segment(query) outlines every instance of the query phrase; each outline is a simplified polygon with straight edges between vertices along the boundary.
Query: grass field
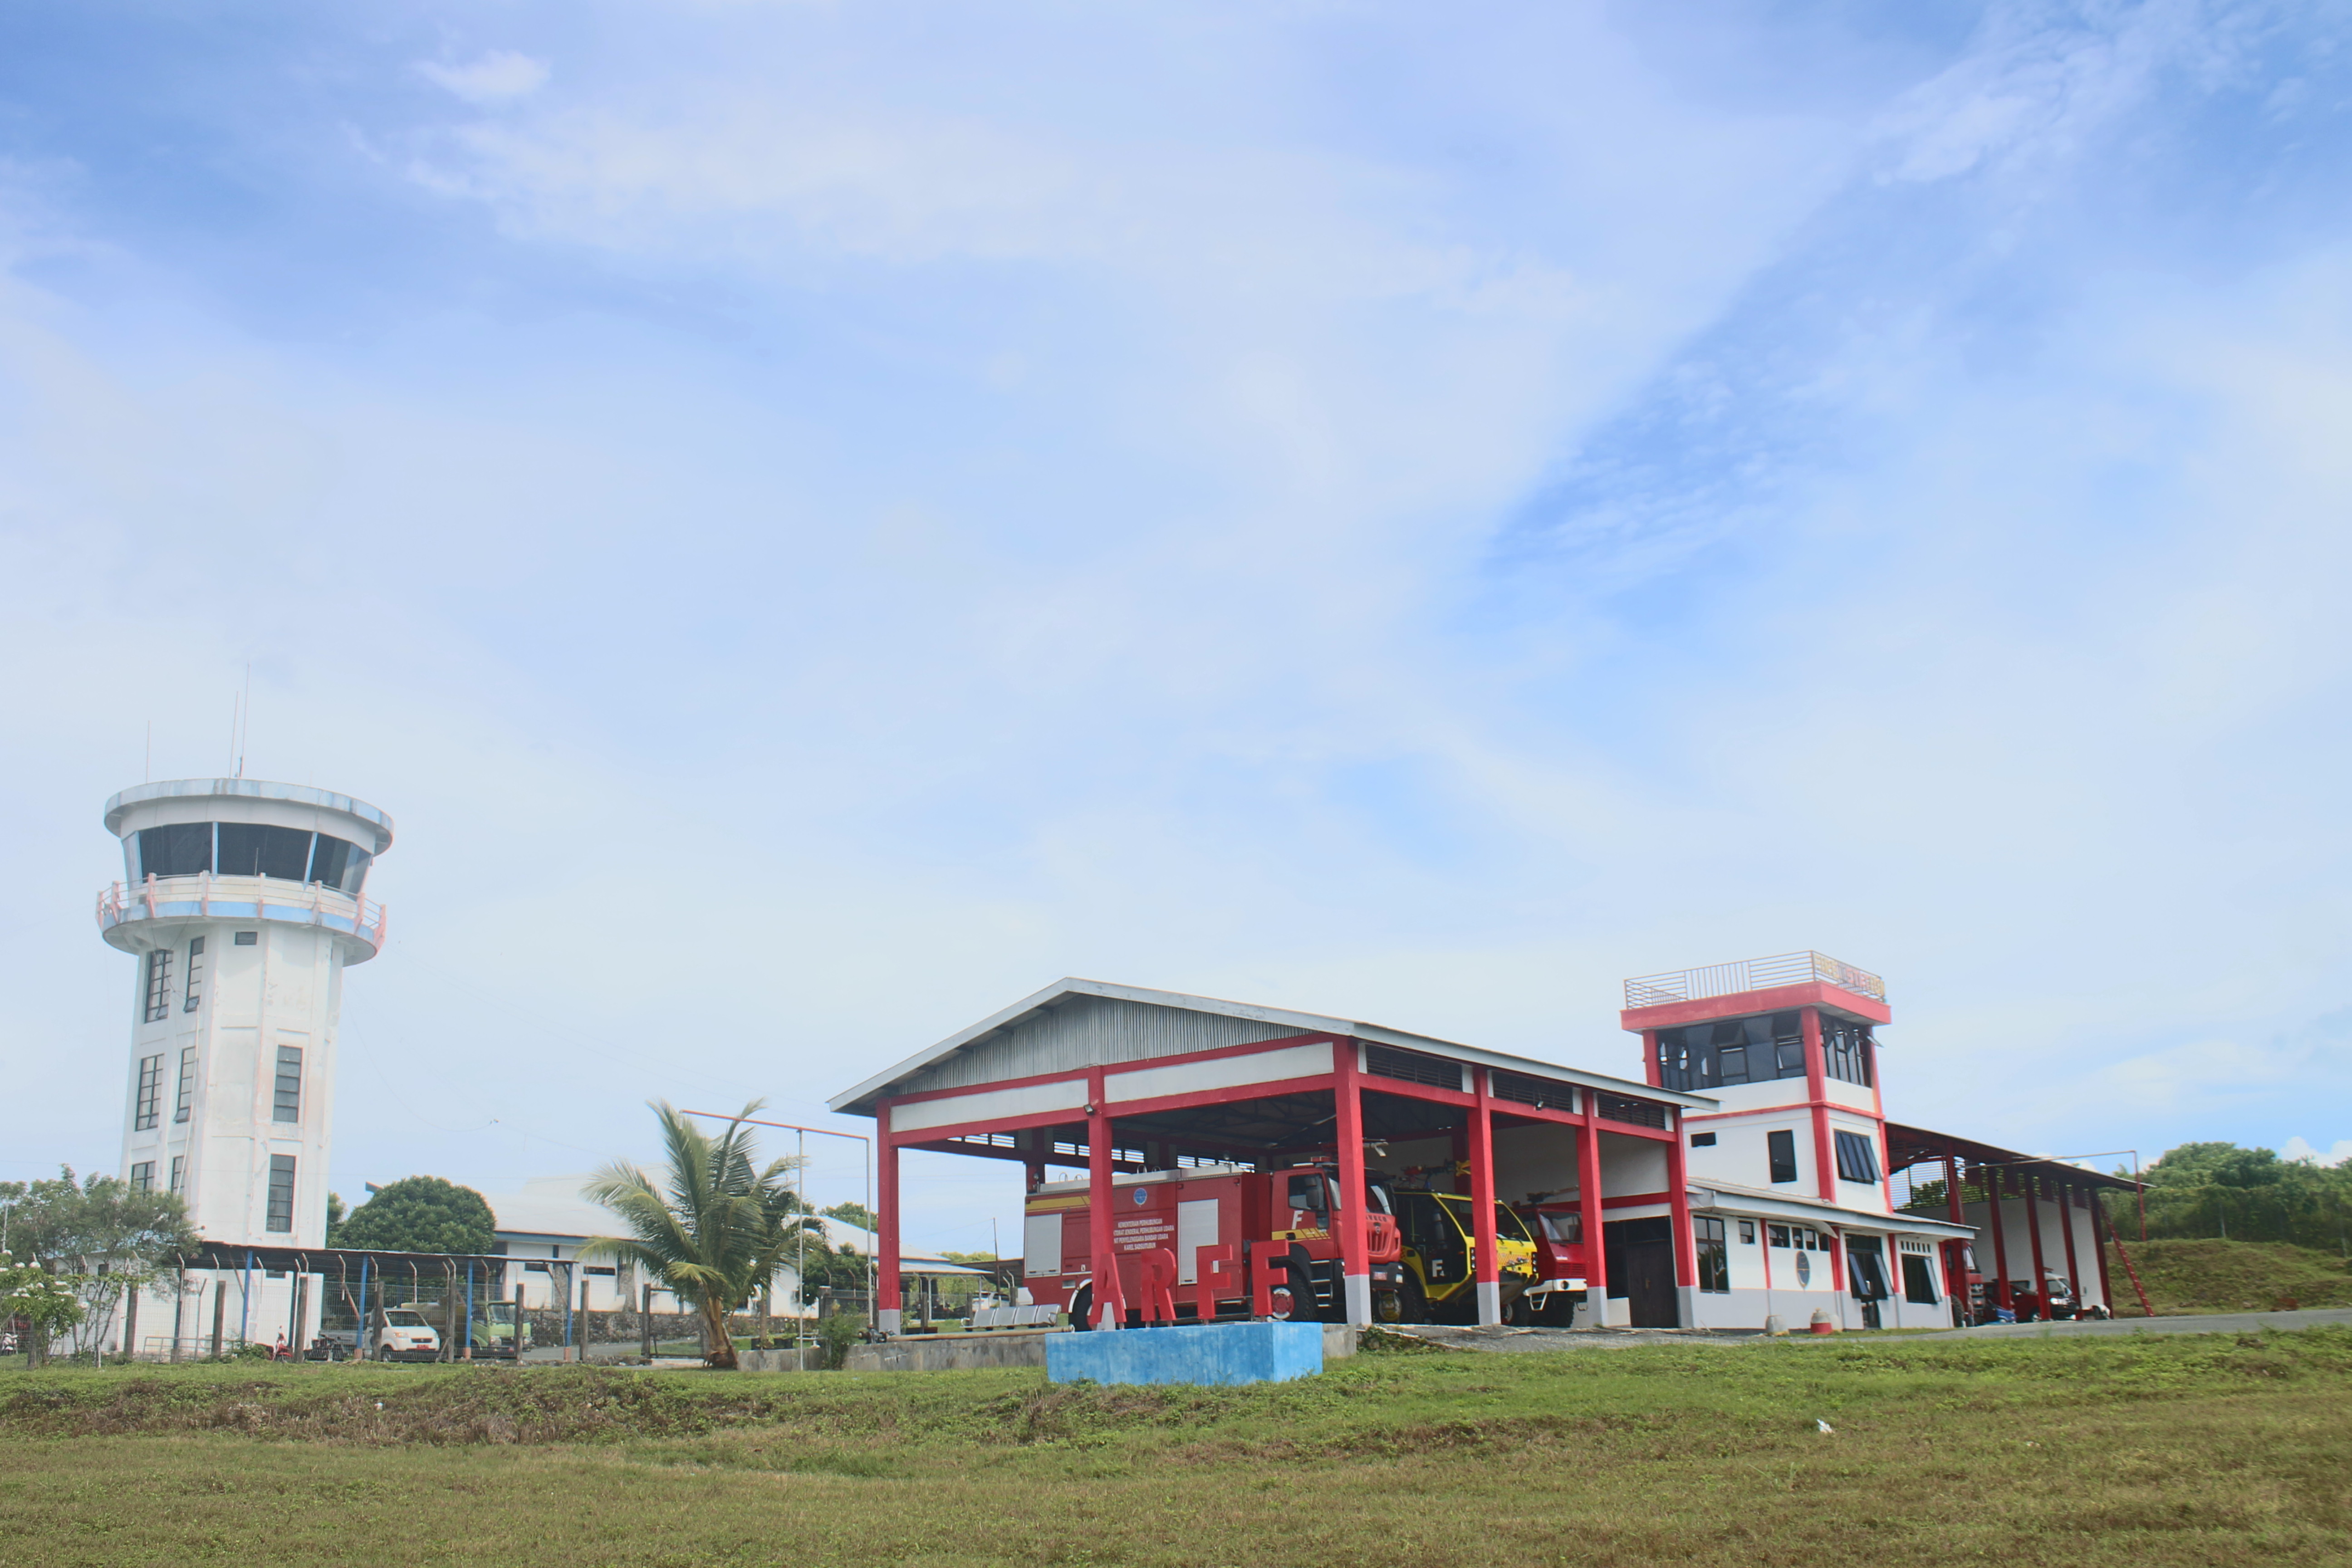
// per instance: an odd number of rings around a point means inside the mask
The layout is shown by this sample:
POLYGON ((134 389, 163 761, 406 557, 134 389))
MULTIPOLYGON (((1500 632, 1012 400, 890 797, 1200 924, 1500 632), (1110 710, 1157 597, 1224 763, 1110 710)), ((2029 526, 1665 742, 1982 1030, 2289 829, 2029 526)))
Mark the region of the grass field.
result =
POLYGON ((2346 1563, 2352 1554, 2352 1332, 1942 1343, 1893 1339, 1510 1354, 1365 1354, 1305 1384, 1234 1390, 1050 1387, 1038 1373, 737 1375, 551 1368, 337 1367, 121 1369, 0 1373, 0 1564, 289 1563, 687 1565, 729 1563, 1352 1565, 1607 1563, 2346 1563))
MULTIPOLYGON (((2287 1244, 2204 1239, 2164 1239, 2126 1244, 2158 1314, 2275 1310, 2290 1302, 2304 1308, 2352 1307, 2352 1276, 2342 1255, 2287 1244)), ((2109 1248, 2110 1279, 2122 1312, 2137 1311, 2137 1300, 2122 1263, 2109 1248)))

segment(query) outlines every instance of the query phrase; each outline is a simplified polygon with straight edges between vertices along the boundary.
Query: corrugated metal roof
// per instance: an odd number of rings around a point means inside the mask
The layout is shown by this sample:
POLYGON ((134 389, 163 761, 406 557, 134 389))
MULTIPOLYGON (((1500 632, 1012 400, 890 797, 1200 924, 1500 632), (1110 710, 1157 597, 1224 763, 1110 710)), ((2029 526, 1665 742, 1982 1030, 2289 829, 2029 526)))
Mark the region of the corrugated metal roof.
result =
POLYGON ((863 1082, 827 1102, 835 1112, 871 1116, 876 1098, 928 1089, 971 1087, 1019 1078, 1166 1057, 1304 1034, 1330 1033, 1705 1110, 1716 1109, 1717 1100, 1549 1062, 1496 1052, 1370 1024, 1268 1006, 1075 978, 1066 978, 863 1082))

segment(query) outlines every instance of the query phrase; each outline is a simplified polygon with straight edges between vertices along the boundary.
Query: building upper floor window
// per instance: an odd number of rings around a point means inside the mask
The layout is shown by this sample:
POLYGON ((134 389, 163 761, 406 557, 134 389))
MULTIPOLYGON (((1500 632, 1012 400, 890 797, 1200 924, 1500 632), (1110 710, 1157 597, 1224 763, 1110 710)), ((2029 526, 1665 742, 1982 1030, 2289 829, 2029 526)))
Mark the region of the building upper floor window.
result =
POLYGON ((241 947, 257 945, 257 931, 238 931, 233 934, 233 944, 241 947))
POLYGON ((1788 1130, 1768 1131, 1768 1155, 1769 1166, 1769 1179, 1773 1184, 1792 1183, 1799 1179, 1794 1131, 1788 1130))
POLYGON ((169 1192, 175 1195, 185 1195, 186 1160, 185 1156, 173 1156, 170 1161, 169 1192))
POLYGON ((139 1058, 133 1129, 142 1131, 156 1128, 160 1120, 160 1101, 163 1056, 159 1054, 139 1058))
POLYGON ((1836 1163, 1840 1179, 1858 1183, 1877 1183, 1880 1178, 1874 1141, 1866 1134, 1838 1130, 1834 1134, 1836 1163))
POLYGON ((1687 1091, 1805 1076, 1801 1013, 1794 1010, 1657 1031, 1656 1049, 1663 1087, 1687 1091))
POLYGON ((1689 1142, 1690 1147, 1712 1147, 1717 1143, 1717 1134, 1711 1131, 1690 1134, 1689 1142))
POLYGON ((162 1022, 168 1016, 171 970, 173 952, 168 948, 149 951, 146 960, 145 1022, 162 1022))
POLYGON ((1872 1057, 1874 1047, 1870 1026, 1824 1014, 1822 1022, 1826 1076, 1864 1087, 1872 1085, 1872 1057))
POLYGON ((206 872, 227 876, 263 876, 289 881, 318 883, 357 897, 373 857, 357 845, 330 835, 264 824, 236 823, 173 824, 142 830, 130 839, 132 879, 198 875, 206 872))
POLYGON ((130 1182, 132 1190, 139 1192, 152 1191, 154 1184, 155 1163, 151 1161, 134 1163, 131 1168, 130 1182))
POLYGON ((1817 1230, 1799 1226, 1768 1223, 1767 1227, 1769 1245, 1774 1247, 1791 1247, 1797 1250, 1827 1252, 1830 1248, 1830 1238, 1817 1230))
POLYGON ((187 968, 184 989, 183 1012, 194 1012, 200 1007, 203 976, 203 959, 205 949, 205 938, 199 936, 191 939, 188 947, 187 968))
POLYGON ((296 1158, 289 1155, 270 1155, 265 1229, 271 1232, 289 1232, 294 1228, 293 1220, 296 1158))
POLYGON ((273 1107, 273 1121, 280 1122, 299 1122, 300 1119, 302 1050, 299 1047, 281 1045, 278 1047, 273 1107))
POLYGON ((184 1123, 190 1120, 195 1086, 197 1047, 188 1047, 182 1049, 179 1062, 174 1116, 174 1123, 184 1123))

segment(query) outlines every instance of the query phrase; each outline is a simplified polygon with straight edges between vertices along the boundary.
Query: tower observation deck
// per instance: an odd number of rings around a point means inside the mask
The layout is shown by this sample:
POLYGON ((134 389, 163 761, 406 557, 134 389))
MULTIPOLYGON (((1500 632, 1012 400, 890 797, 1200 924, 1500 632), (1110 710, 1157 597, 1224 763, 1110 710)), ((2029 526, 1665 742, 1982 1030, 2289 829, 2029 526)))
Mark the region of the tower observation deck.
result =
POLYGON ((377 955, 386 937, 384 907, 365 898, 367 875, 394 838, 390 816, 360 800, 306 786, 238 779, 157 782, 122 792, 106 804, 105 826, 121 841, 125 875, 100 894, 95 913, 104 941, 135 958, 121 1169, 135 1186, 163 1187, 183 1196, 200 1236, 217 1243, 320 1247, 324 1240, 336 1038, 343 970, 377 955))

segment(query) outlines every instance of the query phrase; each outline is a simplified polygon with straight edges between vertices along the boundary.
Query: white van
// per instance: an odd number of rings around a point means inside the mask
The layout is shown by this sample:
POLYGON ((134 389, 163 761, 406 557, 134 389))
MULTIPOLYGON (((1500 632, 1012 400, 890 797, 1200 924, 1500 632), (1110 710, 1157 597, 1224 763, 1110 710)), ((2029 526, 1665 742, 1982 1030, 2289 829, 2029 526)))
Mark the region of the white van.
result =
POLYGON ((438 1334, 423 1312, 411 1308, 380 1309, 362 1347, 362 1356, 377 1362, 437 1360, 441 1345, 438 1334))

